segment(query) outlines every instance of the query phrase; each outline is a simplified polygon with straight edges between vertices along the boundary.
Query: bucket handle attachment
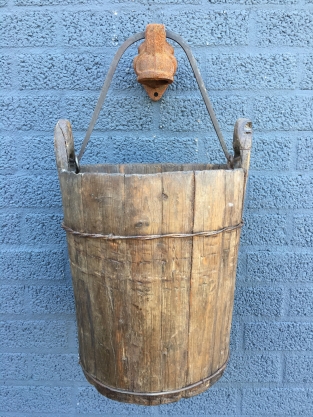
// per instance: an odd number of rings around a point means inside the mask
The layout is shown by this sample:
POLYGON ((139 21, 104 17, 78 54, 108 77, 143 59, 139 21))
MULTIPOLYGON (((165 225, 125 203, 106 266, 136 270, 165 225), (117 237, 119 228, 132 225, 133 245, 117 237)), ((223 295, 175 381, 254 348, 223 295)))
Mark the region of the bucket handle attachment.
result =
MULTIPOLYGON (((140 32, 127 39, 119 48, 114 57, 101 90, 100 95, 87 131, 79 153, 77 158, 76 171, 79 171, 79 163, 83 155, 91 135, 104 102, 117 66, 120 59, 126 50, 134 43, 145 38, 145 32, 140 32)), ((233 156, 229 153, 215 114, 210 100, 202 78, 195 59, 190 48, 181 37, 173 32, 166 30, 166 37, 174 41, 180 45, 186 54, 191 66, 210 117, 214 128, 226 158, 230 167, 233 167, 233 156)))

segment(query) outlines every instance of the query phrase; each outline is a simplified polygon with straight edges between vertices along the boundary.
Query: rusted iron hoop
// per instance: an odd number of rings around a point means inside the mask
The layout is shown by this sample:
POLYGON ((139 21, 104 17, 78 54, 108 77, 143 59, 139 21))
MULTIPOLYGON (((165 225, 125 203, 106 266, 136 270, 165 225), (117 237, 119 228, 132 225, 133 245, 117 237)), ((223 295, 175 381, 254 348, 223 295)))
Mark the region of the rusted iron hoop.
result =
POLYGON ((210 237, 215 236, 224 232, 229 232, 243 227, 243 220, 241 222, 233 226, 225 227, 217 230, 207 231, 202 231, 191 233, 175 233, 152 235, 134 235, 122 236, 110 234, 108 235, 99 234, 82 232, 76 231, 62 223, 61 226, 66 232, 79 237, 90 238, 94 239, 117 240, 149 240, 169 238, 187 238, 197 236, 210 237))
MULTIPOLYGON (((233 164, 233 156, 229 153, 210 100, 195 59, 189 47, 180 36, 170 31, 166 30, 166 37, 174 41, 180 45, 186 54, 191 66, 210 117, 214 128, 228 163, 232 166, 233 164)), ((78 156, 78 162, 81 160, 90 137, 95 125, 108 91, 117 66, 120 59, 126 50, 134 43, 145 38, 145 32, 140 32, 127 39, 120 47, 117 51, 114 57, 101 90, 100 95, 91 120, 78 156)), ((79 172, 79 168, 77 166, 75 170, 79 172)))
POLYGON ((139 395, 145 397, 155 397, 167 395, 172 394, 180 393, 184 391, 187 391, 200 385, 210 381, 219 375, 222 375, 228 363, 229 359, 229 354, 228 357, 224 364, 216 371, 210 376, 202 379, 202 380, 179 389, 167 391, 155 392, 137 392, 125 390, 120 389, 106 385, 98 380, 92 375, 85 370, 81 364, 84 373, 88 378, 92 380, 94 384, 114 392, 123 394, 134 395, 139 395))

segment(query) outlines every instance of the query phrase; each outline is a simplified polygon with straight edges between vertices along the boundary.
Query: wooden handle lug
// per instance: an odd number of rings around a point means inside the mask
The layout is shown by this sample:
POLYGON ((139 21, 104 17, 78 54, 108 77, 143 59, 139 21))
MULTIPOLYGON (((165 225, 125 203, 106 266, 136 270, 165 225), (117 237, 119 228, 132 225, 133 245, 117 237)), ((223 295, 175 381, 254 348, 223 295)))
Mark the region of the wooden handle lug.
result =
POLYGON ((252 124, 251 120, 245 118, 241 118, 236 121, 234 129, 233 139, 234 159, 234 168, 243 168, 247 176, 248 172, 250 163, 250 155, 252 143, 252 139, 253 133, 252 124))
POLYGON ((67 119, 62 119, 57 122, 55 127, 54 134, 54 146, 56 158, 56 162, 58 170, 65 170, 78 172, 79 170, 76 163, 77 159, 75 155, 74 146, 71 123, 67 119))

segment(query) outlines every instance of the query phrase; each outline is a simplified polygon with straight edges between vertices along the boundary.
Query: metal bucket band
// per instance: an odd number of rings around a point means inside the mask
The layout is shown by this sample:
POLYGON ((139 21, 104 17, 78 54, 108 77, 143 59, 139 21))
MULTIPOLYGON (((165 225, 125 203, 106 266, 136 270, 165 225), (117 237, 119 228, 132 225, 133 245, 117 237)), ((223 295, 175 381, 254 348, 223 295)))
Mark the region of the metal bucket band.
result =
POLYGON ((66 232, 79 237, 93 238, 97 239, 114 240, 124 240, 129 239, 146 240, 150 240, 164 238, 186 238, 198 236, 202 236, 205 237, 210 236, 214 236, 224 232, 229 232, 242 227, 244 222, 242 221, 234 226, 225 227, 218 230, 210 231, 205 231, 192 233, 182 234, 178 233, 164 234, 148 235, 122 236, 110 234, 106 235, 100 234, 87 233, 75 231, 67 226, 62 222, 61 226, 66 232))
POLYGON ((88 379, 92 381, 97 385, 101 387, 117 393, 124 394, 140 396, 146 396, 151 397, 174 394, 189 390, 208 382, 213 379, 220 374, 222 374, 226 367, 229 359, 229 355, 225 362, 216 372, 209 376, 197 382, 184 387, 179 389, 167 391, 155 392, 136 392, 125 390, 120 389, 106 385, 101 382, 96 378, 85 370, 81 364, 82 369, 88 379))

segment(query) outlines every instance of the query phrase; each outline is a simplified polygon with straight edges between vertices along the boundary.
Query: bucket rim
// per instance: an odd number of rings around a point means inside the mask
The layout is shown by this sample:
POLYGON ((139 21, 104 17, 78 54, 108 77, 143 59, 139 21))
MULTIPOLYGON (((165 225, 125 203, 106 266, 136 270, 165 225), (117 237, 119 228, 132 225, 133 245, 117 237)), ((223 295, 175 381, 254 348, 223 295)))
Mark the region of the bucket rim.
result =
POLYGON ((238 167, 231 169, 225 164, 206 164, 202 163, 194 164, 155 163, 151 164, 145 163, 136 163, 132 164, 88 164, 80 166, 80 172, 78 173, 72 170, 62 169, 60 171, 61 173, 66 172, 70 173, 76 176, 85 175, 139 175, 150 175, 173 174, 185 174, 193 172, 216 171, 227 171, 225 172, 243 171, 244 168, 238 167))

